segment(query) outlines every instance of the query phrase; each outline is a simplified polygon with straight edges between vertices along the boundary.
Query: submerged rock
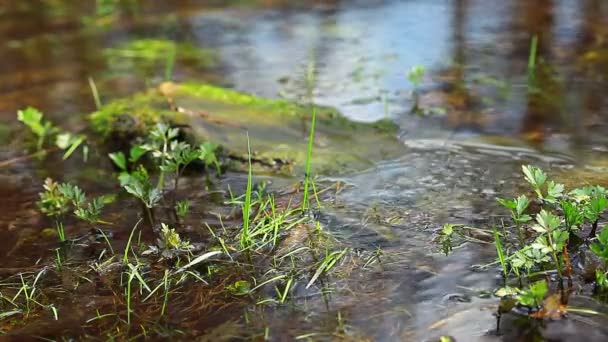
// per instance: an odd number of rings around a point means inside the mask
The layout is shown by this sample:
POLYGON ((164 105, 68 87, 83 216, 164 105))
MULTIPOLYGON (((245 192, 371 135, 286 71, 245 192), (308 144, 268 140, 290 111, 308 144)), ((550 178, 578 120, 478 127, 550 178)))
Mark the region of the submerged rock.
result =
MULTIPOLYGON (((108 103, 89 117, 93 130, 107 137, 130 138, 143 135, 151 124, 162 121, 181 126, 197 141, 211 141, 220 145, 236 160, 247 161, 247 140, 249 136, 254 161, 290 173, 296 170, 303 170, 305 164, 312 109, 308 106, 286 101, 262 98, 215 86, 198 83, 176 83, 166 82, 156 88, 108 103)), ((350 121, 333 108, 316 106, 317 116, 312 164, 315 172, 332 173, 371 166, 373 162, 401 155, 406 148, 395 138, 397 127, 392 122, 384 120, 372 123, 361 123, 350 121)))

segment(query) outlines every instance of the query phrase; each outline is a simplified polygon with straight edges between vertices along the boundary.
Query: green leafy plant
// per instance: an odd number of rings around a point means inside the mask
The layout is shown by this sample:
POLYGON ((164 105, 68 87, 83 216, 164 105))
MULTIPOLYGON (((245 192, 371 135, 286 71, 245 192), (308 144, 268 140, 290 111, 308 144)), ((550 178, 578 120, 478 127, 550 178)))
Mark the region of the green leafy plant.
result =
POLYGON ((57 128, 48 121, 43 118, 43 114, 38 110, 32 107, 27 107, 26 109, 17 111, 17 116, 18 120, 25 124, 37 138, 36 149, 39 151, 43 149, 46 140, 57 131, 57 128))
POLYGON ((227 290, 231 293, 236 296, 243 296, 249 294, 251 290, 251 286, 249 282, 245 280, 239 280, 232 284, 227 286, 227 290))
POLYGON ((162 198, 162 192, 151 183, 149 175, 146 169, 140 165, 138 169, 131 173, 122 173, 119 177, 121 186, 130 194, 139 199, 144 206, 150 225, 154 222, 154 217, 152 211, 153 208, 159 204, 162 198))
POLYGON ((424 66, 420 65, 415 65, 417 66, 414 66, 408 71, 407 76, 408 79, 412 84, 416 89, 420 84, 421 83, 425 73, 425 69, 424 66))
POLYGON ((173 259, 181 255, 188 254, 193 248, 189 241, 182 240, 179 234, 175 230, 164 223, 161 223, 161 229, 159 238, 157 238, 157 246, 150 246, 148 250, 143 255, 152 254, 160 254, 161 257, 165 259, 173 259))
POLYGON ((557 268, 558 275, 561 281, 562 272, 561 262, 557 255, 562 249, 564 245, 568 240, 569 234, 566 230, 559 229, 561 222, 559 217, 542 209, 536 216, 536 224, 532 226, 532 229, 541 234, 532 245, 532 247, 546 253, 551 253, 554 263, 557 268))
MULTIPOLYGON (((517 239, 513 239, 506 225, 501 235, 494 230, 494 240, 498 257, 506 283, 510 283, 508 278, 512 273, 518 277, 520 287, 529 286, 528 290, 521 290, 516 287, 512 288, 520 304, 532 307, 540 307, 548 289, 548 283, 529 283, 539 274, 557 273, 557 288, 563 291, 563 279, 565 275, 568 279, 568 286, 572 286, 572 272, 576 271, 570 263, 570 250, 577 248, 581 241, 580 232, 586 229, 591 231, 588 237, 592 242, 589 249, 603 261, 603 266, 595 270, 597 288, 603 291, 608 289, 608 229, 602 229, 595 240, 595 234, 601 217, 608 208, 607 191, 601 186, 587 186, 567 191, 563 185, 550 180, 544 171, 533 166, 527 165, 521 167, 524 178, 531 186, 537 198, 530 199, 523 194, 511 200, 498 199, 499 203, 508 209, 517 232, 517 239), (531 213, 531 206, 533 202, 541 208, 531 213)), ((544 308, 532 317, 543 317, 551 314, 551 310, 563 311, 566 303, 558 303, 567 296, 550 295, 549 308, 544 308)), ((445 251, 450 251, 448 244, 453 233, 453 225, 445 225, 440 247, 445 251)))
POLYGON ((412 83, 413 89, 412 91, 413 101, 411 112, 419 114, 424 114, 424 111, 420 108, 419 101, 420 94, 419 93, 419 87, 421 83, 425 73, 425 69, 422 65, 418 65, 413 67, 408 71, 407 76, 408 80, 412 83))
POLYGON ((526 181, 531 184, 539 198, 543 198, 541 187, 543 186, 547 179, 547 175, 540 169, 533 166, 528 165, 526 166, 522 166, 522 170, 524 174, 526 181))
POLYGON ((77 186, 69 183, 57 183, 48 177, 43 185, 44 191, 39 194, 40 199, 37 203, 41 212, 50 217, 54 217, 58 234, 61 241, 65 241, 65 234, 61 220, 62 216, 72 210, 75 217, 92 224, 100 223, 100 216, 105 203, 105 197, 98 197, 88 201, 83 190, 77 186))
POLYGON ((36 142, 35 146, 37 152, 45 152, 45 147, 52 141, 56 147, 65 151, 63 157, 64 160, 68 159, 80 146, 83 146, 83 155, 86 162, 88 154, 88 146, 85 144, 86 140, 86 136, 81 134, 73 134, 69 132, 63 132, 49 121, 45 119, 43 113, 32 107, 17 111, 17 119, 21 122, 25 124, 36 137, 36 142))
POLYGON ((529 200, 526 196, 522 195, 512 200, 498 199, 499 203, 508 208, 511 213, 511 217, 516 224, 520 245, 522 248, 524 245, 525 236, 522 228, 522 224, 527 222, 532 219, 530 215, 525 214, 525 210, 529 207, 529 200))
POLYGON ((442 248, 443 253, 447 256, 453 249, 453 243, 452 238, 454 233, 454 229, 455 225, 451 224, 446 224, 442 227, 441 231, 440 240, 442 248))
POLYGON ((545 280, 541 280, 530 285, 529 288, 524 291, 521 291, 517 298, 518 302, 522 305, 527 306, 533 308, 537 308, 541 306, 544 299, 548 292, 548 285, 545 280))
POLYGON ((176 202, 175 208, 176 214, 178 218, 183 220, 188 214, 190 207, 190 201, 187 199, 176 202))

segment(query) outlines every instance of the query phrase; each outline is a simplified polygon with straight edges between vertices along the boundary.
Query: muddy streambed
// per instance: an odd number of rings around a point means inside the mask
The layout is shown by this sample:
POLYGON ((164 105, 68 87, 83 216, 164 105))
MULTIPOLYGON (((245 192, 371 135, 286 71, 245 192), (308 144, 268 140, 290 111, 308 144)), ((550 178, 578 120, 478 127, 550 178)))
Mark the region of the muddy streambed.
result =
MULTIPOLYGON (((594 313, 569 312, 567 318, 537 320, 513 313, 502 316, 500 333, 496 334, 498 301, 492 294, 502 283, 498 264, 482 270, 472 266, 494 263, 497 251, 487 236, 458 246, 449 257, 444 256, 436 237, 445 222, 485 228, 510 220, 509 215, 495 200, 530 192, 521 175, 521 164, 538 165, 569 188, 591 184, 605 185, 608 69, 608 7, 601 1, 505 1, 498 5, 482 1, 322 1, 314 2, 268 1, 147 3, 135 1, 98 1, 97 5, 55 1, 1 5, 0 86, 0 282, 0 333, 13 340, 38 338, 149 339, 252 340, 315 340, 434 341, 449 335, 457 341, 576 340, 605 341, 607 304, 592 296, 591 283, 578 282, 568 304, 594 313), (196 167, 184 173, 177 196, 190 199, 190 213, 175 226, 180 236, 195 245, 194 255, 221 248, 215 232, 228 243, 243 224, 239 196, 247 190, 246 135, 249 131, 257 193, 274 193, 278 211, 300 204, 310 117, 286 104, 314 102, 325 107, 314 146, 313 169, 321 208, 291 215, 276 247, 250 256, 232 250, 234 256, 220 256, 191 272, 202 279, 187 277, 162 296, 164 271, 184 267, 138 254, 137 268, 158 292, 143 300, 151 291, 134 284, 134 303, 127 303, 125 282, 134 272, 119 261, 143 209, 122 192, 107 153, 118 147, 106 142, 91 148, 86 163, 80 153, 64 161, 60 152, 50 152, 43 158, 26 158, 28 133, 16 119, 16 111, 32 105, 63 129, 99 137, 105 133, 90 129, 89 113, 97 111, 89 83, 95 84, 102 105, 136 102, 137 95, 158 87, 169 78, 177 83, 196 81, 282 102, 256 103, 258 97, 227 96, 161 98, 158 111, 200 115, 178 122, 190 133, 233 147, 223 158, 232 165, 220 176, 196 167), (106 206, 102 220, 113 224, 92 227, 75 220, 66 223, 66 234, 75 241, 62 250, 52 224, 35 206, 45 178, 76 183, 92 196, 117 193, 118 200, 106 206), (325 254, 346 251, 333 268, 308 286, 325 254), (537 35, 538 52, 532 84, 528 75, 530 40, 537 35), (35 303, 17 294, 24 282, 31 285, 38 275, 35 303), (407 71, 418 64, 426 68, 420 82, 408 81, 407 71), (112 260, 106 240, 96 228, 104 232, 117 256, 112 260), (279 114, 287 108, 297 113, 281 121, 279 114), (335 110, 354 122, 332 119, 335 110), (309 83, 311 60, 315 65, 313 87, 309 83), (299 246, 314 252, 299 255, 299 246)), ((157 233, 144 224, 136 239, 143 250, 156 243, 157 233)), ((141 121, 126 121, 128 129, 141 121)))

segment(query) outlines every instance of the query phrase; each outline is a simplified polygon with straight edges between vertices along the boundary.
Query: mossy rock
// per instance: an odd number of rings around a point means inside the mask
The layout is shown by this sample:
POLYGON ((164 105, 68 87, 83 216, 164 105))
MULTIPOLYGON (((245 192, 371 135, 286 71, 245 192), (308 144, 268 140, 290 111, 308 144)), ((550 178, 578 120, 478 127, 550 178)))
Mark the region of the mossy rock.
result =
MULTIPOLYGON (((135 135, 143 135, 150 125, 162 121, 182 126, 198 140, 211 141, 221 145, 235 159, 247 160, 247 135, 250 139, 253 158, 268 166, 282 167, 283 171, 300 173, 304 169, 312 108, 291 102, 257 97, 232 90, 201 83, 173 83, 167 82, 154 89, 111 102, 90 116, 92 128, 106 137, 127 137, 135 135)), ((361 123, 350 121, 333 108, 316 106, 317 118, 313 156, 313 169, 318 173, 332 173, 368 167, 377 161, 402 155, 406 147, 395 138, 397 128, 393 123, 385 120, 372 123, 361 123)))

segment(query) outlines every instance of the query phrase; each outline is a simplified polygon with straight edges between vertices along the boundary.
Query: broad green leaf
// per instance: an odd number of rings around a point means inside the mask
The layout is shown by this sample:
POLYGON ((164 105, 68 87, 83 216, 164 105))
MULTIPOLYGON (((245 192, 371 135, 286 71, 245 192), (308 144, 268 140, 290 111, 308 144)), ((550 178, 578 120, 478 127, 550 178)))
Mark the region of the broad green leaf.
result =
POLYGON ((127 163, 126 158, 123 152, 116 152, 114 153, 109 153, 109 157, 114 163, 117 167, 124 171, 128 170, 127 169, 127 163))
POLYGON ((498 198, 497 201, 503 206, 511 210, 516 209, 517 205, 514 201, 498 198))
POLYGON ((129 154, 129 160, 132 164, 136 162, 148 151, 139 145, 135 145, 130 149, 129 154))
POLYGON ((598 235, 598 240, 603 244, 607 246, 608 246, 608 225, 604 225, 604 226, 598 235))

